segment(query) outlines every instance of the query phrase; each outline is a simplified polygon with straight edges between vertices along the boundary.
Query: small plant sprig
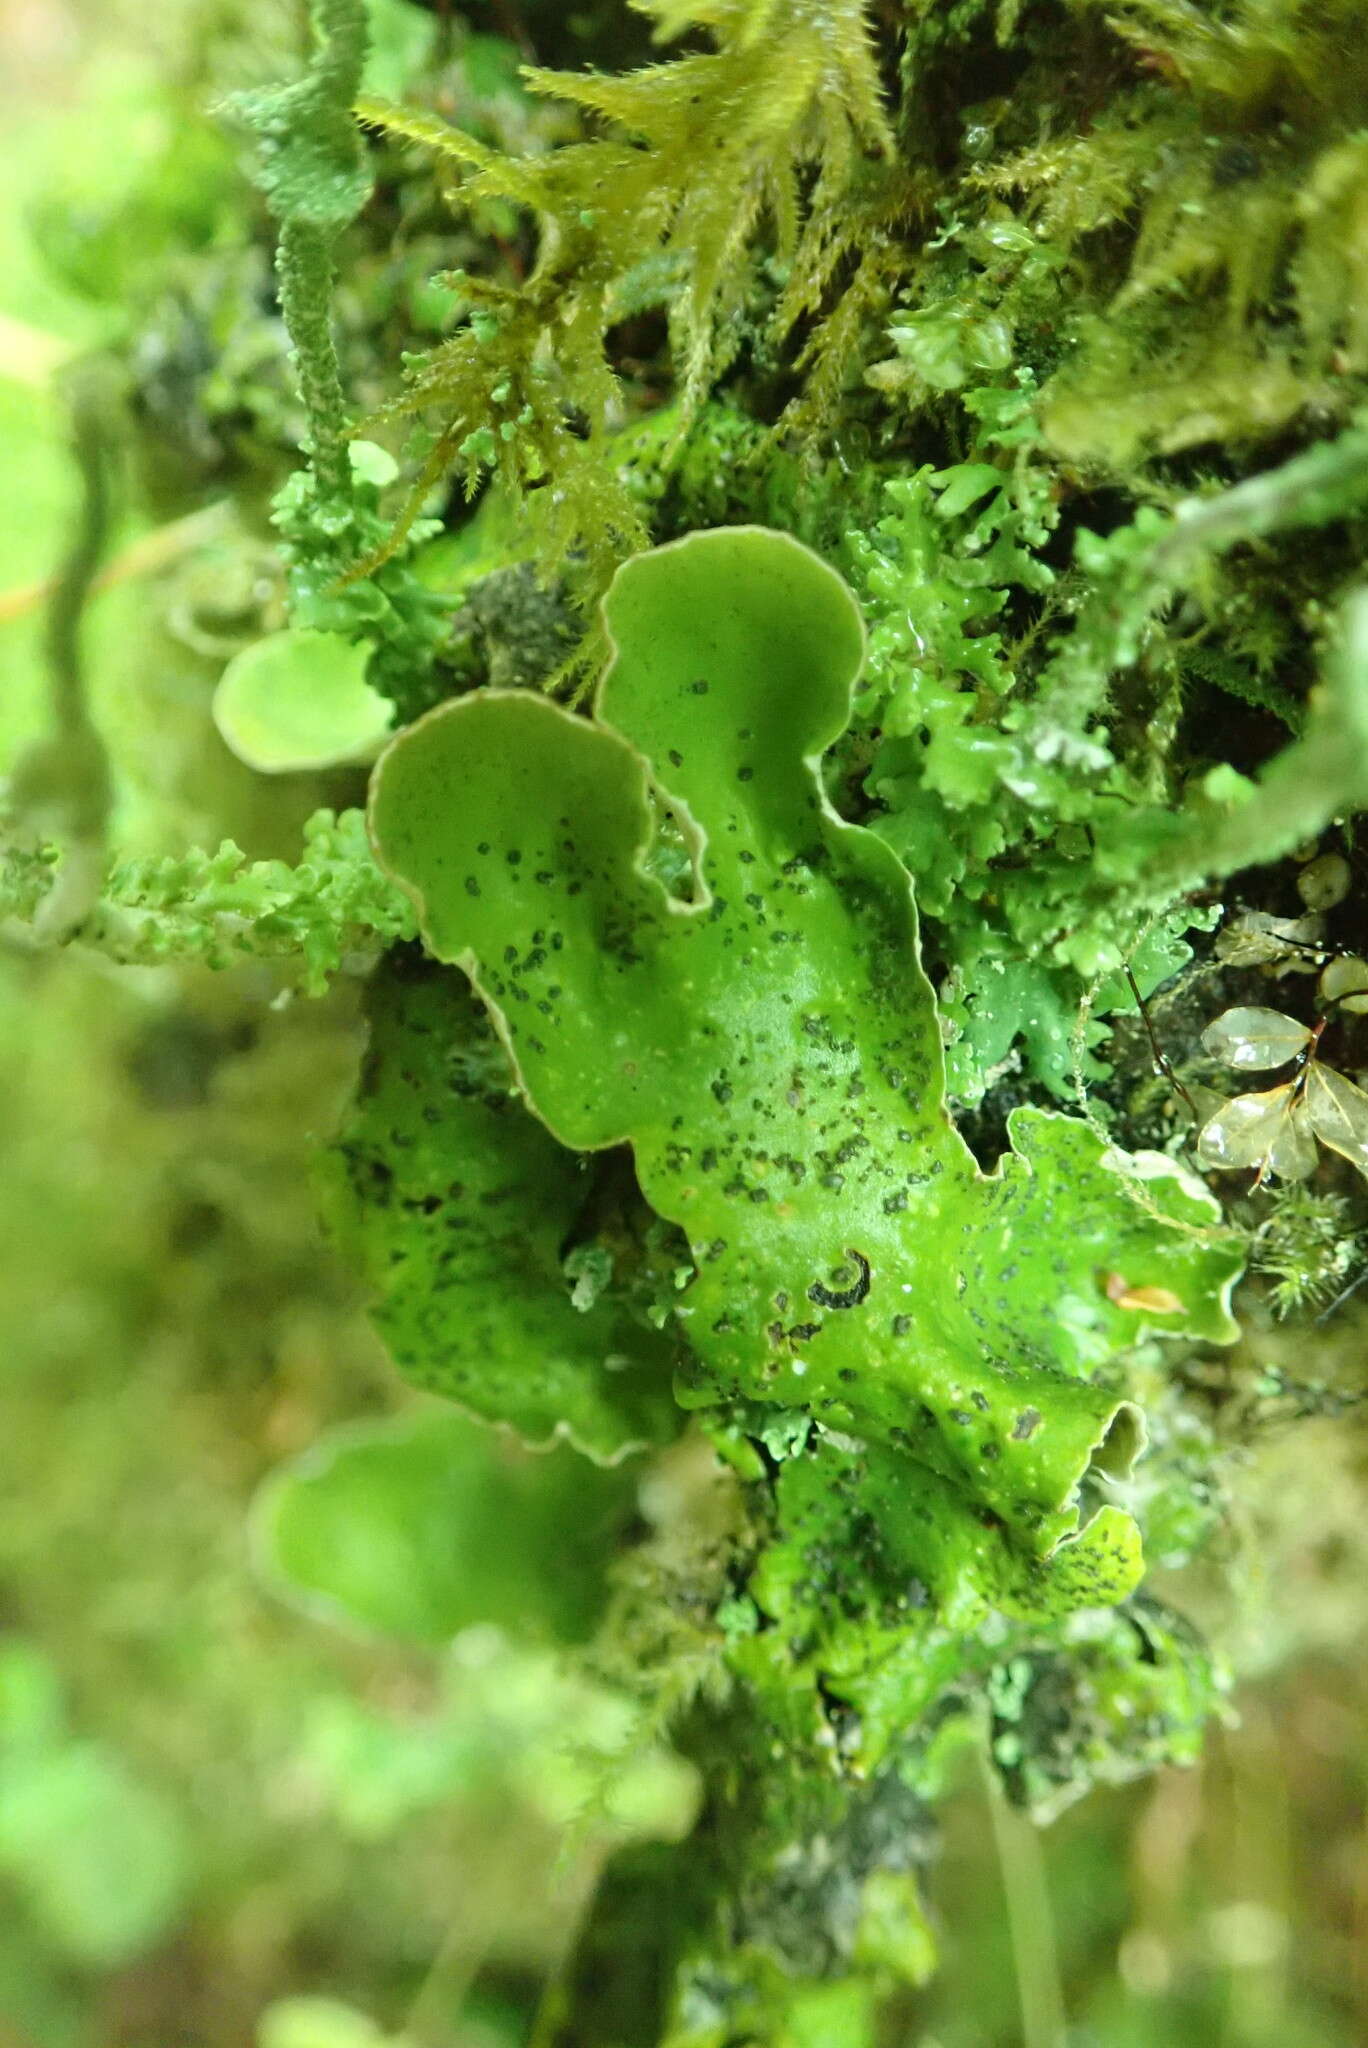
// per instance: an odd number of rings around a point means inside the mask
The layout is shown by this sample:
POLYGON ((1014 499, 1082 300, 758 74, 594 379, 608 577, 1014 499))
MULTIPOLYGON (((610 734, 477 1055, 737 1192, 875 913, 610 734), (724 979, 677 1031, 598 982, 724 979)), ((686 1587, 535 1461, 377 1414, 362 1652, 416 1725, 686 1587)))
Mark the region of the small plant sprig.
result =
MULTIPOLYGON (((279 962, 309 996, 320 995, 350 960, 369 960, 394 942, 413 936, 415 922, 406 898, 378 870, 368 848, 361 813, 319 810, 304 827, 304 857, 296 868, 278 860, 250 861, 231 840, 212 853, 197 848, 171 858, 116 861, 109 867, 94 903, 77 923, 61 929, 60 940, 83 945, 125 965, 193 961, 217 970, 255 959, 279 962)), ((51 846, 37 851, 9 850, 0 853, 0 932, 8 921, 21 941, 52 937, 44 910, 58 883, 60 855, 51 846)))
POLYGON ((431 114, 363 95, 355 111, 370 128, 430 150, 459 180, 462 200, 509 203, 534 220, 538 247, 529 275, 508 282, 458 271, 442 280, 460 293, 462 321, 440 347, 408 364, 405 389, 377 415, 381 422, 433 417, 438 433, 383 560, 435 481, 454 471, 471 497, 491 477, 535 515, 540 559, 570 573, 587 613, 620 563, 650 538, 604 444, 622 412, 618 381, 604 344, 610 329, 628 313, 658 306, 668 311, 681 390, 680 437, 746 335, 753 252, 769 224, 783 281, 769 324, 776 347, 810 325, 801 353, 806 398, 828 428, 864 317, 889 289, 895 224, 917 212, 920 199, 897 160, 865 0, 695 0, 689 5, 637 0, 663 42, 702 28, 714 48, 618 75, 527 69, 531 90, 577 105, 594 131, 585 140, 541 155, 509 156, 431 114), (851 260, 856 278, 835 311, 827 311, 832 285, 851 260))
MULTIPOLYGON (((410 549, 381 543, 388 526, 378 513, 380 492, 394 471, 383 451, 354 441, 331 325, 336 238, 363 208, 373 187, 364 142, 351 110, 360 88, 369 38, 366 0, 314 0, 315 53, 302 78, 289 85, 238 97, 230 106, 260 140, 255 177, 279 226, 276 262, 280 300, 307 425, 308 468, 290 479, 275 501, 273 519, 283 539, 293 625, 337 632, 374 645, 370 681, 408 717, 431 702, 427 678, 447 626, 444 601, 416 581, 405 557, 410 549)), ((410 520, 403 538, 412 546, 432 531, 410 520)))
POLYGON ((1353 1014, 1368 1010, 1368 963, 1351 955, 1333 959, 1320 974, 1319 994, 1326 1008, 1311 1026, 1271 1007, 1234 1007, 1220 1014, 1203 1034, 1202 1045, 1212 1057, 1238 1072, 1268 1072, 1290 1066, 1289 1077, 1272 1088, 1235 1097, 1208 1119, 1197 1138, 1197 1154, 1204 1166, 1230 1170, 1255 1170, 1257 1187, 1272 1177, 1296 1182, 1309 1178, 1319 1163, 1318 1143, 1343 1156, 1368 1178, 1368 1094, 1320 1057, 1319 1046, 1337 1008, 1353 1014))

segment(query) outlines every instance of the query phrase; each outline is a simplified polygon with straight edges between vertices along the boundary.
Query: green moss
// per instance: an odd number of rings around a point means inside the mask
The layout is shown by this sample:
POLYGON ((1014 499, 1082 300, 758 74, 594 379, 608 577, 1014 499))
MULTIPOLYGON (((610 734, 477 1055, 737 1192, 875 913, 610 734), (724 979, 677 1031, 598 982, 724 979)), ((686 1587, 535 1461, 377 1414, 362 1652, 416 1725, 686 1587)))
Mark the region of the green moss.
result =
MULTIPOLYGON (((1229 8, 1207 9, 1178 0, 1137 0, 1106 12, 1108 24, 1129 52, 1101 118, 1069 120, 970 175, 970 187, 1023 198, 1028 218, 1059 259, 1071 253, 1094 265, 1099 304, 1074 320, 1073 349, 1046 393, 1045 420, 1053 442, 1066 456, 1130 468, 1137 456, 1272 434, 1309 404, 1339 410, 1351 391, 1342 380, 1368 370, 1361 312, 1363 284, 1349 222, 1364 205, 1368 161, 1358 132, 1366 80, 1357 8, 1348 0, 1313 8, 1297 0, 1241 0, 1229 8), (1119 228, 1127 257, 1114 268, 1119 228)), ((1005 288, 1011 303, 1029 294, 1029 281, 1019 271, 1005 288)))

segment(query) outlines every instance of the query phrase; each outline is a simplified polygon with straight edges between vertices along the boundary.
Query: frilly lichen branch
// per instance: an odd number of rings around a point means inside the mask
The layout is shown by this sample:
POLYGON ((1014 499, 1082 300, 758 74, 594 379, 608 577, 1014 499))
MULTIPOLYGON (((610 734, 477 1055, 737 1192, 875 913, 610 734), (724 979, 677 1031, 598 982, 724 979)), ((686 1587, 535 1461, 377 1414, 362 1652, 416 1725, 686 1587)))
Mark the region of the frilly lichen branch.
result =
MULTIPOLYGON (((413 936, 414 921, 406 899, 377 869, 370 855, 360 813, 319 811, 305 826, 304 859, 294 867, 278 860, 251 861, 229 840, 213 854, 196 848, 181 856, 116 861, 106 870, 93 906, 59 938, 123 964, 192 963, 219 969, 253 961, 277 962, 310 995, 322 995, 331 979, 352 964, 369 963, 392 943, 413 936)), ((50 846, 29 852, 11 848, 0 854, 0 937, 24 946, 44 943, 44 911, 59 880, 61 855, 50 846)))

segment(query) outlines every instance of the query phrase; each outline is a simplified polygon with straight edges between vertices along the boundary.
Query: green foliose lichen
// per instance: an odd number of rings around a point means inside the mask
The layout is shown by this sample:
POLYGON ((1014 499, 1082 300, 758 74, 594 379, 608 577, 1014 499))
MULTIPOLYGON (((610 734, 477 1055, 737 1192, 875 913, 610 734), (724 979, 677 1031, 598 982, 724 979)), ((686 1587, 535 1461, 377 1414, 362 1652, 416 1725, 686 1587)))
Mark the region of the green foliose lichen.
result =
POLYGON ((326 1161, 325 1208, 339 1246, 376 1290, 375 1321, 397 1363, 418 1382, 537 1444, 564 1438, 604 1462, 668 1438, 678 1428, 668 1386, 673 1346, 609 1289, 596 1299, 578 1298, 562 1264, 563 1246, 590 1204, 590 1183, 581 1163, 524 1112, 512 1089, 506 1062, 478 1007, 458 984, 400 956, 370 991, 371 1049, 356 1111, 326 1161))
POLYGON ((1092 1463, 1123 1474, 1140 1443, 1135 1416, 1104 1368, 1150 1322, 1228 1338, 1225 1294, 1241 1259, 1205 1193, 1158 1164, 1130 1163, 1083 1123, 1022 1111, 999 1173, 985 1178, 947 1119, 936 1007, 920 966, 910 878, 880 838, 841 821, 824 798, 816 766, 845 726, 864 647, 859 615, 838 578, 788 538, 735 528, 658 549, 620 571, 605 611, 615 653, 592 724, 534 696, 490 691, 433 713, 390 747, 376 772, 369 815, 380 862, 413 896, 428 951, 465 967, 490 1010, 529 1102, 561 1143, 589 1151, 630 1142, 646 1200, 686 1234, 697 1271, 676 1310, 690 1352, 677 1381, 683 1403, 709 1413, 741 1401, 810 1416, 822 1434, 870 1445, 869 1491, 892 1469, 917 1475, 898 1571, 918 1570, 951 1616, 985 1601, 1043 1611, 1121 1597, 1135 1581, 1139 1555, 1125 1514, 1108 1504, 1080 1531, 1077 1487, 1092 1463), (646 866, 655 813, 671 815, 692 860, 682 893, 671 893, 646 866), (1120 1308, 1104 1282, 1114 1268, 1142 1293, 1120 1308))

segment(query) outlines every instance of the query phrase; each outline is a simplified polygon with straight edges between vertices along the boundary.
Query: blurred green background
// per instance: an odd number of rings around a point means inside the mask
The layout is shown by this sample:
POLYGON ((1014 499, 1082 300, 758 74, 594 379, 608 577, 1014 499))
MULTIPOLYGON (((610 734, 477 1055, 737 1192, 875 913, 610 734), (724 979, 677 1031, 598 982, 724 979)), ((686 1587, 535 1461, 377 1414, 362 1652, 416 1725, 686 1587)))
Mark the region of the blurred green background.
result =
MULTIPOLYGON (((692 1787, 663 1752, 639 1757, 612 1812, 583 1811, 593 1759, 624 1744, 613 1700, 558 1677, 549 1648, 592 1622, 592 1577, 558 1533, 570 1519, 592 1540, 633 1511, 633 1476, 587 1481, 554 1459, 529 1480, 524 1459, 400 1387, 314 1222, 309 1146, 333 1127, 360 1049, 353 995, 282 1006, 264 970, 126 969, 0 944, 0 2048, 359 2048, 382 2041, 512 2048, 610 1846, 687 1826, 692 1787), (287 1493, 270 1477, 337 1427, 287 1493), (312 1602, 282 1598, 280 1563, 318 1589, 312 1602)), ((1062 2013, 1072 2048, 1347 2048, 1368 2039, 1368 1683, 1362 1651, 1368 1596, 1363 1431, 1331 1421, 1304 1424, 1246 1461, 1227 1545, 1178 1603, 1219 1628, 1239 1675, 1230 1725, 1213 1733, 1201 1767, 1087 1799, 1040 1835, 994 1803, 971 1759, 949 1805, 932 1903, 945 1958, 907 2048, 1043 2048, 1062 2013)), ((0 220, 0 752, 6 764, 42 723, 41 586, 61 556, 78 489, 50 376, 68 354, 117 334, 121 308, 79 292, 42 259, 42 220, 55 192, 104 262, 116 195, 169 148, 187 151, 186 206, 213 235, 212 193, 233 177, 230 146, 178 131, 165 81, 195 72, 176 6, 0 0, 0 94, 7 143, 0 220)), ((232 832, 255 854, 291 849, 317 788, 262 794, 214 740, 207 707, 215 667, 166 633, 161 568, 176 546, 126 521, 85 631, 93 704, 120 771, 122 840, 151 851, 232 832)), ((259 50, 295 31, 291 9, 262 4, 259 50)), ((1337 1343, 1359 1353, 1368 1324, 1347 1316, 1337 1343)))

